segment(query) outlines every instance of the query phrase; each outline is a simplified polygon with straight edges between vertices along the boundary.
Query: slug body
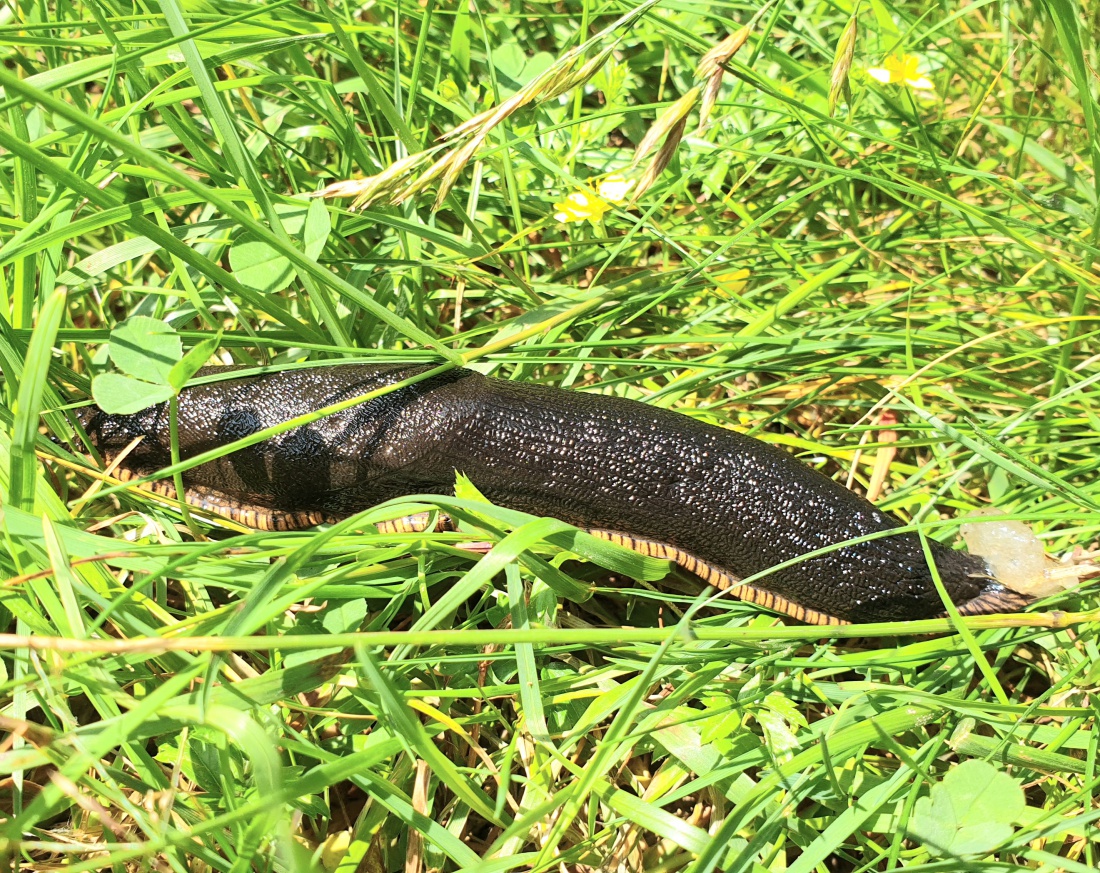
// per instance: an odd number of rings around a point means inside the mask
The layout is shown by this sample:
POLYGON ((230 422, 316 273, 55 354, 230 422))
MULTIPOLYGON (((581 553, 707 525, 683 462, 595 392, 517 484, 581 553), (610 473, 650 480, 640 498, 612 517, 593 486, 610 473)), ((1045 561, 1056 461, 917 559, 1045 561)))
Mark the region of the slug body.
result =
MULTIPOLYGON (((742 586, 740 579, 830 545, 899 526, 867 501, 780 450, 752 438, 639 402, 487 378, 469 370, 455 370, 398 390, 184 472, 188 501, 260 528, 293 529, 344 517, 387 499, 417 493, 452 493, 456 471, 464 473, 494 503, 538 515, 552 516, 646 552, 671 559, 737 595, 804 620, 820 623, 922 619, 945 611, 917 536, 906 534, 885 536, 807 559, 742 586)), ((345 365, 234 379, 192 387, 180 395, 178 424, 181 455, 187 458, 328 405, 384 387, 424 371, 426 367, 345 365)), ((169 413, 165 403, 132 415, 110 415, 94 410, 83 420, 94 443, 109 459, 139 436, 144 438, 122 463, 128 476, 145 475, 170 463, 169 413)), ((1020 609, 1028 600, 998 584, 981 558, 931 543, 935 563, 948 593, 965 615, 1020 609)))

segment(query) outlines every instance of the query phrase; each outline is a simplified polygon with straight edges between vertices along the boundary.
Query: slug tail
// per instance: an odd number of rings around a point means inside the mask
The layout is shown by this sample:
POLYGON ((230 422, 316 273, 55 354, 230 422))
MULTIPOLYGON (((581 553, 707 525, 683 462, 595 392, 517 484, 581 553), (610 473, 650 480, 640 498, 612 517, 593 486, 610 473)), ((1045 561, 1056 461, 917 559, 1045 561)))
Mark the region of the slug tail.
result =
POLYGON ((957 606, 961 616, 973 616, 1004 613, 1013 613, 1021 611, 1035 600, 1031 597, 998 584, 991 586, 977 597, 957 606))
POLYGON ((717 589, 728 592, 732 596, 809 624, 828 626, 847 625, 849 621, 818 610, 806 607, 778 594, 756 586, 743 584, 741 580, 716 565, 675 547, 655 541, 607 530, 588 528, 588 533, 648 556, 669 560, 693 574, 717 589))

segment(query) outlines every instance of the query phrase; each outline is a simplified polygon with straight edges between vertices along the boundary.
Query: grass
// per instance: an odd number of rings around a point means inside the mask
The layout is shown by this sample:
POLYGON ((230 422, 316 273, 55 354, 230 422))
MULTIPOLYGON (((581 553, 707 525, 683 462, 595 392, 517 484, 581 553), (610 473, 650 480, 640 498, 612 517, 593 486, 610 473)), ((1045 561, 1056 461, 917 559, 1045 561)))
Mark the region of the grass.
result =
POLYGON ((467 364, 498 376, 642 399, 777 443, 947 542, 970 509, 990 504, 1032 525, 1052 555, 1094 548, 1100 527, 1097 279, 1099 147, 1095 106, 1095 12, 1070 2, 982 4, 651 4, 250 4, 211 0, 14 4, 0 8, 0 288, 2 612, 0 647, 4 863, 29 869, 428 871, 1096 870, 1097 865, 1096 593, 1089 585, 1042 604, 1075 614, 1058 622, 975 619, 822 631, 721 598, 706 602, 690 577, 466 496, 452 502, 493 550, 478 560, 451 535, 379 535, 367 522, 403 514, 395 504, 340 525, 290 535, 246 532, 131 489, 99 488, 49 435, 75 450, 72 404, 86 399, 112 328, 135 314, 170 322, 188 350, 222 330, 217 358, 241 364, 406 359, 467 364), (651 187, 588 221, 558 222, 559 205, 615 172, 651 187), (415 170, 376 178, 371 204, 303 199, 333 183, 376 176, 405 158, 415 170), (912 53, 935 91, 876 82, 865 70, 912 53), (736 55, 695 71, 705 54, 752 22, 736 55), (702 91, 716 73, 722 86, 703 128, 702 91), (633 148, 650 130, 662 135, 635 165, 633 148), (508 107, 493 125, 478 112, 508 107))

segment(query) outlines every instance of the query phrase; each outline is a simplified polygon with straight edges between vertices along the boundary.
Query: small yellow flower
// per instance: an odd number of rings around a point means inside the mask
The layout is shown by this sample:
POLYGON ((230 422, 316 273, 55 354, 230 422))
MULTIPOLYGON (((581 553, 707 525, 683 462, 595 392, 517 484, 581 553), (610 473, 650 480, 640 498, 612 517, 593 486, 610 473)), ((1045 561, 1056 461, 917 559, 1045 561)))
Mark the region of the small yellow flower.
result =
POLYGON ((590 221, 593 225, 597 224, 605 213, 610 210, 611 206, 592 191, 574 191, 562 202, 554 204, 556 220, 563 223, 578 222, 586 220, 590 221))
POLYGON ((597 192, 602 198, 611 203, 618 204, 624 202, 631 190, 636 185, 636 180, 629 179, 618 173, 609 175, 597 183, 597 192))
POLYGON ((930 91, 934 89, 932 82, 924 75, 919 72, 920 59, 916 55, 906 54, 901 56, 895 55, 890 55, 886 57, 881 68, 871 68, 866 71, 870 76, 880 82, 888 84, 901 84, 918 91, 930 91))

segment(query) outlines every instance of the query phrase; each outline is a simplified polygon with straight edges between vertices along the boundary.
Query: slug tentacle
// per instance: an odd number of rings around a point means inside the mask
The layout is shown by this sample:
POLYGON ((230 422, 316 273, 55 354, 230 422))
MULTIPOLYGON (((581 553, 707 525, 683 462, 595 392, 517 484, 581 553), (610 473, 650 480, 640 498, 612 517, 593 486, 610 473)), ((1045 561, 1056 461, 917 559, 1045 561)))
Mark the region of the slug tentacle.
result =
MULTIPOLYGON (((944 613, 918 537, 904 531, 796 560, 848 540, 897 529, 899 525, 867 501, 780 450, 752 438, 634 401, 491 379, 467 370, 455 370, 395 391, 185 472, 189 500, 256 528, 287 529, 344 517, 384 500, 416 493, 451 494, 457 471, 467 475, 488 498, 501 505, 618 536, 637 550, 664 556, 741 597, 807 621, 823 623, 920 619, 944 613), (790 560, 797 562, 745 586, 738 581, 790 560)), ((315 410, 402 381, 427 367, 347 365, 226 380, 184 390, 179 403, 180 450, 184 459, 315 410)), ((163 404, 129 416, 91 415, 85 423, 96 446, 109 457, 140 435, 145 437, 124 463, 134 473, 148 473, 169 463, 168 412, 163 404)), ((981 558, 932 543, 932 554, 945 588, 964 615, 1019 608, 1028 600, 998 584, 981 558)))

